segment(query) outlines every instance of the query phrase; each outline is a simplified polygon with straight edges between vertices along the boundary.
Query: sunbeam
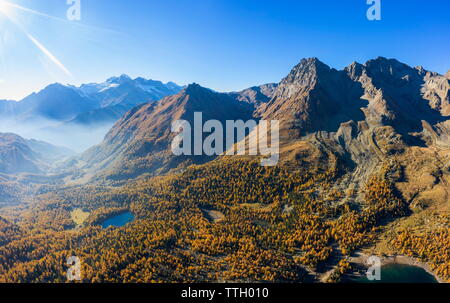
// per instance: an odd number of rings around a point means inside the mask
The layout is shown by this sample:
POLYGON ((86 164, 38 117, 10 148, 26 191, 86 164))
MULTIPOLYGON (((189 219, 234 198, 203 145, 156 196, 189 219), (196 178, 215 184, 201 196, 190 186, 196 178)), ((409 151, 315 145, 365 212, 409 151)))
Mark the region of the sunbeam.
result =
POLYGON ((36 47, 40 49, 49 59, 63 71, 69 76, 73 76, 72 75, 70 72, 57 58, 35 38, 30 34, 25 32, 25 33, 30 40, 30 41, 34 43, 36 47))
POLYGON ((59 68, 68 76, 73 76, 70 72, 55 55, 54 55, 40 42, 34 37, 14 18, 8 14, 4 14, 12 23, 16 25, 33 44, 46 56, 59 68))

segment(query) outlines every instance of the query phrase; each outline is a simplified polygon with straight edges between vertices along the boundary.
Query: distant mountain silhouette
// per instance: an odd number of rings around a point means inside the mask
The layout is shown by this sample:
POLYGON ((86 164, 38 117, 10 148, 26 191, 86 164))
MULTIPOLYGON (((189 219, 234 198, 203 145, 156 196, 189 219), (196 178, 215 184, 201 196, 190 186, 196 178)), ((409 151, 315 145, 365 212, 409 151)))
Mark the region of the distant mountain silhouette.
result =
POLYGON ((84 133, 88 146, 99 142, 105 133, 103 129, 110 127, 125 113, 137 105, 158 100, 166 96, 178 93, 183 88, 172 82, 165 84, 159 81, 147 80, 142 78, 132 79, 125 75, 111 78, 103 83, 85 84, 78 87, 64 85, 56 83, 48 86, 38 93, 33 93, 19 102, 0 100, 0 131, 12 131, 28 137, 34 137, 63 144, 78 150, 83 149, 85 145, 76 146, 63 139, 72 136, 79 138, 84 133), (92 132, 85 134, 88 127, 92 132))
POLYGON ((45 142, 34 140, 27 140, 17 135, 9 133, 0 133, 0 173, 8 174, 27 173, 44 173, 49 167, 53 165, 55 161, 61 160, 73 155, 73 152, 67 149, 51 145, 45 142))
POLYGON ((95 113, 95 109, 99 114, 98 120, 101 124, 102 117, 110 120, 112 116, 105 115, 109 110, 109 107, 119 106, 128 110, 139 104, 158 100, 166 96, 178 93, 182 88, 171 82, 164 84, 162 82, 140 78, 134 80, 125 75, 121 75, 123 76, 110 78, 106 82, 97 84, 84 84, 79 87, 69 86, 56 83, 48 86, 38 93, 34 93, 28 96, 19 102, 0 100, 0 115, 5 119, 9 119, 24 122, 42 119, 64 122, 71 121, 84 122, 82 118, 88 112, 95 113), (105 109, 104 113, 101 109, 105 109))

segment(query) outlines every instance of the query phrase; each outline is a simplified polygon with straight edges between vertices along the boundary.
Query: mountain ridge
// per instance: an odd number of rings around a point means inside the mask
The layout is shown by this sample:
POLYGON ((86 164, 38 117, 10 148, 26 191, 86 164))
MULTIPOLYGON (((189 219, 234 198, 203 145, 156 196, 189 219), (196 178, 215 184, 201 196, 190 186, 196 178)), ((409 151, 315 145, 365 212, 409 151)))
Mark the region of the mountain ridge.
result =
MULTIPOLYGON (((252 115, 253 108, 250 104, 239 102, 226 93, 218 93, 197 84, 191 84, 176 95, 167 97, 155 103, 147 103, 134 108, 120 119, 106 136, 104 142, 92 148, 84 153, 80 159, 89 164, 104 165, 104 168, 120 167, 119 164, 129 161, 137 161, 141 167, 137 170, 141 171, 147 166, 149 173, 157 170, 166 171, 176 167, 179 163, 172 160, 176 158, 171 155, 170 147, 171 141, 175 135, 171 131, 171 124, 177 120, 186 120, 193 124, 194 112, 202 112, 204 120, 214 119, 224 122, 231 119, 249 119, 252 115)), ((181 157, 183 161, 204 162, 203 157, 181 157)))
POLYGON ((132 79, 125 75, 121 76, 109 78, 106 82, 81 85, 79 87, 57 83, 51 84, 40 91, 31 94, 18 102, 8 101, 0 101, 0 131, 10 131, 26 137, 34 137, 53 143, 65 145, 75 150, 80 151, 101 141, 105 133, 105 129, 110 127, 124 114, 135 106, 142 103, 153 102, 165 96, 180 92, 181 87, 172 82, 165 84, 159 81, 149 80, 142 78, 132 79), (74 142, 81 140, 83 134, 87 141, 81 145, 74 142), (77 140, 67 140, 71 136, 81 139, 77 140), (86 133, 87 129, 91 128, 92 132, 86 133))
MULTIPOLYGON (((423 146, 446 142, 449 132, 450 122, 446 115, 448 95, 448 81, 439 74, 427 71, 422 68, 413 68, 394 59, 379 57, 362 64, 354 62, 342 70, 331 68, 316 58, 303 58, 279 84, 269 84, 253 87, 240 92, 225 94, 254 112, 246 118, 251 119, 280 120, 282 144, 289 150, 288 146, 300 140, 327 149, 333 146, 332 152, 356 158, 350 161, 361 162, 364 153, 379 157, 378 152, 380 148, 395 152, 395 145, 400 149, 404 146, 423 146), (385 142, 379 146, 367 142, 372 142, 371 136, 385 142), (316 138, 314 142, 307 138, 316 138)), ((166 147, 170 137, 170 124, 163 115, 172 116, 170 120, 183 118, 183 112, 180 108, 174 110, 186 96, 199 90, 205 94, 198 94, 194 101, 200 106, 196 107, 189 103, 183 103, 190 112, 197 110, 204 112, 206 121, 211 116, 220 120, 222 110, 218 109, 216 114, 211 114, 212 109, 208 107, 208 93, 216 93, 192 83, 176 96, 178 103, 169 97, 150 105, 146 104, 131 110, 111 129, 101 146, 107 150, 109 144, 117 145, 117 138, 133 138, 137 129, 143 128, 135 140, 146 138, 150 145, 163 142, 166 147), (155 110, 159 109, 159 115, 151 118, 155 121, 165 121, 157 127, 158 132, 151 138, 141 133, 147 130, 155 131, 155 126, 148 122, 146 114, 155 110), (137 116, 139 119, 130 124, 137 116)), ((96 152, 86 152, 82 158, 88 162, 98 162, 91 154, 101 154, 101 149, 96 152)), ((146 156, 146 148, 142 148, 138 154, 146 156)))

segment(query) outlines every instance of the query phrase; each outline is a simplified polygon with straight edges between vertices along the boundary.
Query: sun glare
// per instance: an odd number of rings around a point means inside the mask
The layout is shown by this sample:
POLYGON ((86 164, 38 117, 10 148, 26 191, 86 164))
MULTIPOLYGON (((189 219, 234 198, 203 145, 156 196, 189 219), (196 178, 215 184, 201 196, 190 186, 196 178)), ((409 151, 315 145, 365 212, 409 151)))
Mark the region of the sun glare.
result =
POLYGON ((5 0, 0 0, 0 14, 7 15, 10 13, 11 7, 8 3, 9 2, 3 1, 5 0))

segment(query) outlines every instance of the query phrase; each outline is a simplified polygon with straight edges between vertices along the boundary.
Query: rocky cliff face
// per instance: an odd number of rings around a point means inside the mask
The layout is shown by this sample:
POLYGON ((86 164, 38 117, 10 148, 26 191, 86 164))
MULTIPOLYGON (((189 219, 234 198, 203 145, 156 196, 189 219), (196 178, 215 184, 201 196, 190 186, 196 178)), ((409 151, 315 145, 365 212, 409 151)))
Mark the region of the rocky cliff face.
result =
POLYGON ((422 89, 423 97, 424 99, 429 101, 430 107, 435 110, 440 112, 444 116, 450 116, 450 99, 449 92, 450 88, 449 75, 448 73, 447 76, 442 76, 435 73, 427 72, 424 78, 425 83, 422 89))
POLYGON ((271 120, 275 119, 280 120, 283 128, 288 129, 295 130, 299 136, 322 130, 336 132, 341 124, 350 120, 358 121, 364 119, 363 113, 360 109, 365 103, 357 97, 362 93, 357 85, 343 72, 332 69, 315 58, 302 60, 278 86, 271 101, 268 104, 262 116, 264 119, 271 120))
POLYGON ((446 105, 444 88, 443 77, 435 73, 428 72, 421 68, 412 68, 393 59, 378 58, 370 61, 363 65, 354 64, 346 69, 347 72, 353 80, 359 82, 364 90, 363 98, 367 100, 369 104, 364 110, 366 115, 366 120, 372 125, 388 125, 392 126, 399 132, 405 136, 413 132, 420 132, 422 129, 422 119, 433 125, 443 120, 442 114, 444 113, 446 105))
POLYGON ((369 128, 384 126, 390 126, 410 144, 417 144, 426 139, 422 138, 424 129, 423 123, 430 125, 439 136, 444 133, 443 129, 447 127, 449 104, 449 83, 447 78, 436 73, 427 71, 422 68, 412 68, 394 59, 388 59, 380 57, 363 64, 353 63, 342 71, 338 71, 327 66, 315 58, 303 59, 278 86, 275 91, 272 98, 265 106, 261 116, 265 119, 276 119, 280 120, 290 139, 296 138, 320 131, 337 132, 343 123, 352 121, 356 123, 361 122, 369 128))
MULTIPOLYGON (((340 182, 334 185, 337 190, 342 191, 350 187, 357 192, 382 163, 398 162, 403 169, 408 172, 407 180, 398 185, 409 199, 424 199, 425 195, 434 197, 429 201, 438 201, 436 192, 449 196, 450 190, 443 185, 449 177, 448 173, 438 173, 445 171, 450 151, 450 119, 448 115, 448 102, 449 86, 448 77, 419 68, 413 68, 394 60, 379 57, 364 64, 353 63, 342 71, 337 71, 329 68, 315 59, 304 59, 280 84, 264 115, 266 119, 279 119, 284 122, 284 136, 282 136, 282 160, 305 159, 304 165, 318 166, 322 163, 335 159, 341 163, 346 172, 340 182), (438 175, 433 184, 425 182, 428 175, 438 175), (424 195, 418 191, 413 198, 414 189, 418 187, 429 191, 424 195), (312 162, 310 155, 319 155, 312 162)), ((362 202, 363 198, 359 194, 343 199, 362 202)))

